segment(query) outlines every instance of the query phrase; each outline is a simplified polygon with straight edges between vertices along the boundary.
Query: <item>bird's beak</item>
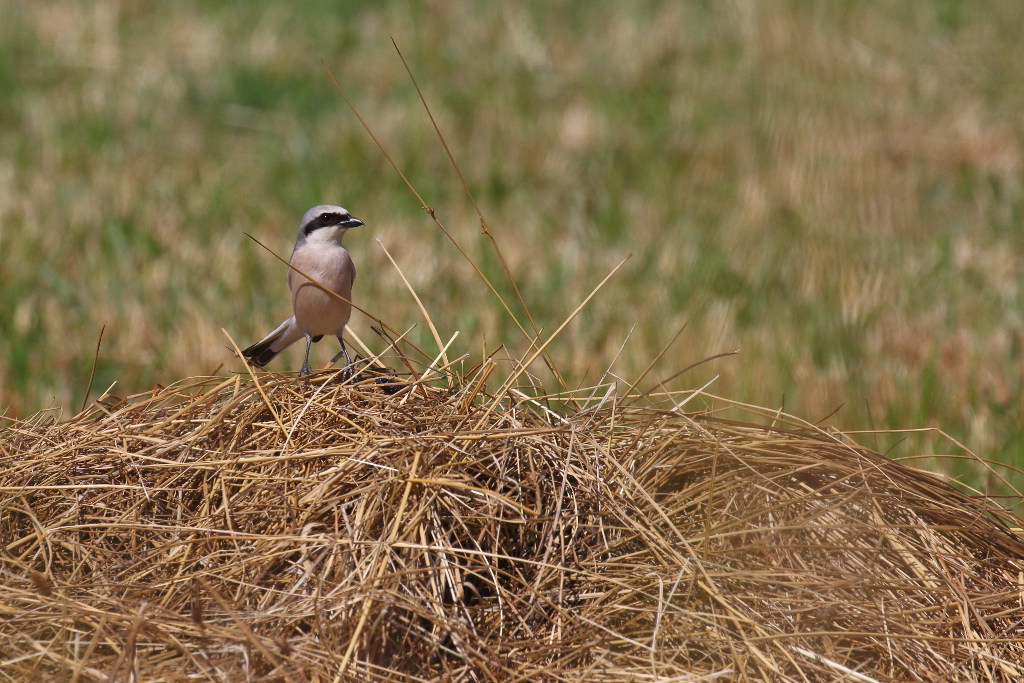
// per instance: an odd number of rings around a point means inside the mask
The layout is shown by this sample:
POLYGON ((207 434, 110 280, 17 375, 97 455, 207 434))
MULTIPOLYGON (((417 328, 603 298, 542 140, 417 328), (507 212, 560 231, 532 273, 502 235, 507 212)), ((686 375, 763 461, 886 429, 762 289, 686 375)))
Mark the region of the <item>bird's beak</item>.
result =
POLYGON ((350 216, 348 220, 345 221, 340 224, 343 227, 348 228, 352 228, 365 225, 362 221, 357 218, 350 216))

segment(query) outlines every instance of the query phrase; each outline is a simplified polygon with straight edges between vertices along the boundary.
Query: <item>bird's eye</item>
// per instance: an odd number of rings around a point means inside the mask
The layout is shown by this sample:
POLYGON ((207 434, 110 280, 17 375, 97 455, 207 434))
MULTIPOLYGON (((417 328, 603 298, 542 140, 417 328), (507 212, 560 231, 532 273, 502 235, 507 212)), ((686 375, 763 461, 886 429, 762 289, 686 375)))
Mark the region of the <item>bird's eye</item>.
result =
POLYGON ((339 221, 339 215, 335 213, 326 213, 321 216, 321 224, 326 225, 336 225, 339 221))

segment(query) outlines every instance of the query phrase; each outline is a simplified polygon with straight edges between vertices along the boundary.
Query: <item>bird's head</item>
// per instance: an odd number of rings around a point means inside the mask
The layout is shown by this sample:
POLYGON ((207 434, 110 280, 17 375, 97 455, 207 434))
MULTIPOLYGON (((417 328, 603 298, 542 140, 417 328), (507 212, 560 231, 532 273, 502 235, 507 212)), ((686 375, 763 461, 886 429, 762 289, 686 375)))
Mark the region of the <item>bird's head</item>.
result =
POLYGON ((300 242, 311 241, 331 241, 340 242, 341 238, 348 229, 364 225, 362 221, 354 217, 345 209, 339 206, 329 205, 319 205, 308 210, 301 220, 298 238, 300 242))

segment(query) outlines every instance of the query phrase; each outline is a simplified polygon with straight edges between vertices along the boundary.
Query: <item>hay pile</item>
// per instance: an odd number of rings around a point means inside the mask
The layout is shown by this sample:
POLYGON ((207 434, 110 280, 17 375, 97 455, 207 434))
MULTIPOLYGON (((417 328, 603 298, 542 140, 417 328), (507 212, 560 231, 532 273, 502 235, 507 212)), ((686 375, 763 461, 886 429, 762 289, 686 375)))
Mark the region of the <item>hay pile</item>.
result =
POLYGON ((333 371, 304 380, 276 375, 198 379, 111 406, 96 406, 69 421, 18 423, 0 432, 0 673, 5 680, 186 680, 234 681, 429 680, 721 680, 864 681, 897 679, 1017 681, 1024 677, 1024 545, 1012 514, 839 438, 781 421, 767 427, 614 404, 572 415, 534 400, 481 401, 480 382, 467 380, 452 390, 419 386, 390 395, 372 378, 345 385, 333 371))

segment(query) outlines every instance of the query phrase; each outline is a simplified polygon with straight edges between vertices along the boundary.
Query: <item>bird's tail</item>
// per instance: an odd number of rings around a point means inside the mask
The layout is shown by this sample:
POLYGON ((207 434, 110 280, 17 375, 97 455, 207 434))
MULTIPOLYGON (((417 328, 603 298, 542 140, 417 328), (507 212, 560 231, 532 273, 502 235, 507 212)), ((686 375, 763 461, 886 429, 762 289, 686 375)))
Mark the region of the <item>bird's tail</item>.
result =
POLYGON ((242 355, 250 362, 259 367, 263 367, 282 351, 303 336, 296 323, 294 317, 285 321, 276 329, 261 340, 242 351, 242 355))

